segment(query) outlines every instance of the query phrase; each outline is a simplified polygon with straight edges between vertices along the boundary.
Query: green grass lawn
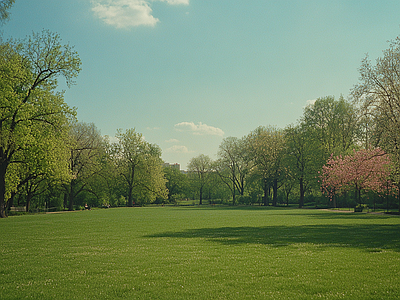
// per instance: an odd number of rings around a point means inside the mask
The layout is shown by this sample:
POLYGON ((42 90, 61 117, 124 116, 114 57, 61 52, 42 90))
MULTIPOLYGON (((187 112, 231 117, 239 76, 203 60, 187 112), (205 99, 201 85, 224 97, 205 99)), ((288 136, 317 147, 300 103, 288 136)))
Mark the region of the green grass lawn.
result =
POLYGON ((68 213, 15 216, 0 220, 0 299, 198 299, 400 299, 400 218, 396 216, 331 212, 317 210, 279 209, 256 207, 149 207, 145 208, 125 208, 97 210, 68 213))

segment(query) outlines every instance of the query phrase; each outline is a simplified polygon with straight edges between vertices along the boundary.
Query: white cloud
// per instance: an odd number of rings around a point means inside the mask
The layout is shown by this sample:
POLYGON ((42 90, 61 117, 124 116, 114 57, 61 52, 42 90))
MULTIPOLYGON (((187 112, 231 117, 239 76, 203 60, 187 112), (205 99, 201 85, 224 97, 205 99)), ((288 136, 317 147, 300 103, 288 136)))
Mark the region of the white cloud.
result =
POLYGON ((194 151, 189 151, 187 147, 185 146, 175 145, 171 147, 167 149, 166 148, 166 152, 179 153, 191 153, 194 151))
POLYGON ((118 28, 124 28, 138 26, 142 25, 149 26, 154 26, 159 20, 151 15, 152 11, 150 7, 148 2, 143 0, 93 0, 92 2, 93 6, 92 10, 96 15, 106 23, 110 25, 114 26, 118 28))
POLYGON ((225 134, 224 133, 221 129, 203 124, 200 121, 198 125, 197 125, 192 122, 182 122, 175 125, 176 130, 181 131, 191 131, 193 134, 198 135, 211 135, 222 136, 225 134))
POLYGON ((171 5, 189 5, 189 0, 161 0, 159 1, 166 2, 171 5))
MULTIPOLYGON (((98 17, 108 24, 120 28, 126 28, 140 26, 155 26, 160 20, 152 15, 152 9, 150 5, 151 0, 92 0, 92 10, 95 14, 98 17)), ((179 5, 181 4, 188 5, 190 0, 152 0, 155 1, 160 1, 168 3, 170 5, 179 5)))
POLYGON ((170 139, 165 141, 168 143, 179 143, 179 140, 175 139, 170 139))

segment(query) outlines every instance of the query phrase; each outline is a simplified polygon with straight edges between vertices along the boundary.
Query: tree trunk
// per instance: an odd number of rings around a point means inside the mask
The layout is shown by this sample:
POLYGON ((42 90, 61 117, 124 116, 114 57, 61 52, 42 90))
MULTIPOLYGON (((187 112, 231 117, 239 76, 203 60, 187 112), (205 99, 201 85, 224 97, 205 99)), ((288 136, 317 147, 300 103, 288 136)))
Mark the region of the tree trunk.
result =
POLYGON ((2 166, 2 167, 0 170, 0 218, 5 218, 7 217, 5 209, 6 204, 5 197, 5 178, 6 168, 2 166))
POLYGON ((277 196, 278 184, 278 180, 276 179, 274 179, 273 184, 273 206, 277 206, 277 196))
POLYGON ((26 212, 29 212, 30 203, 32 198, 33 197, 29 194, 31 193, 28 193, 26 201, 26 212))
POLYGON ((400 212, 400 186, 398 190, 398 194, 399 208, 398 207, 399 210, 399 214, 400 212))
POLYGON ((72 211, 75 209, 73 207, 74 203, 74 180, 75 179, 71 180, 70 186, 69 197, 69 209, 67 210, 72 211))
POLYGON ((236 197, 236 190, 234 182, 233 185, 233 195, 232 193, 233 199, 233 206, 235 206, 236 200, 235 195, 236 197))
POLYGON ((66 209, 67 205, 68 198, 68 194, 66 193, 64 193, 64 198, 63 205, 64 211, 66 209))
POLYGON ((266 183, 264 183, 264 189, 263 187, 264 192, 263 201, 264 199, 263 203, 264 201, 264 206, 269 206, 269 192, 270 188, 268 184, 266 183))
POLYGON ((135 172, 135 166, 133 165, 131 166, 130 167, 130 172, 129 177, 126 177, 127 182, 128 186, 128 201, 127 206, 129 207, 133 207, 133 194, 132 196, 134 186, 135 172))
POLYGON ((336 194, 334 194, 333 197, 333 208, 336 208, 337 204, 336 206, 336 194))
POLYGON ((127 206, 129 207, 133 207, 133 199, 132 195, 133 187, 131 186, 129 186, 128 191, 128 201, 127 206))
POLYGON ((332 201, 333 203, 333 208, 336 208, 336 192, 334 188, 333 193, 332 201))
POLYGON ((27 189, 26 193, 27 191, 26 204, 26 212, 29 212, 29 209, 32 198, 32 193, 30 185, 29 187, 29 182, 26 183, 27 187, 27 189))
POLYGON ((302 208, 304 205, 304 192, 305 194, 304 188, 304 184, 302 176, 300 179, 299 185, 300 183, 300 195, 299 204, 299 208, 302 208))
POLYGON ((13 205, 14 197, 15 197, 15 193, 11 193, 13 194, 11 195, 10 199, 8 199, 6 206, 5 204, 6 210, 6 215, 8 215, 8 213, 13 205))
POLYGON ((244 179, 241 179, 240 194, 242 197, 244 194, 244 179))
POLYGON ((5 193, 1 193, 0 196, 0 218, 5 218, 7 217, 5 209, 5 204, 6 204, 4 200, 5 193))
POLYGON ((203 186, 200 187, 199 196, 200 198, 199 205, 202 205, 203 195, 203 186))

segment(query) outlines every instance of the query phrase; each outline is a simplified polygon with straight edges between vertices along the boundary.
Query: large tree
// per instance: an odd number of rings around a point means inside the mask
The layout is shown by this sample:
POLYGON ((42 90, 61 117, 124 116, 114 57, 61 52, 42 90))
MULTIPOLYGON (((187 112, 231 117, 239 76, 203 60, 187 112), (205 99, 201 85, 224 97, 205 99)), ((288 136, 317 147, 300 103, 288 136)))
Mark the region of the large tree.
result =
POLYGON ((339 194, 350 189, 355 189, 356 202, 361 204, 361 191, 366 190, 371 190, 377 192, 382 192, 390 186, 390 166, 391 162, 389 156, 380 148, 374 149, 364 149, 357 151, 353 151, 353 154, 344 156, 331 157, 323 167, 320 176, 322 188, 334 201, 335 194, 339 194))
POLYGON ((304 198, 306 191, 311 189, 313 183, 317 181, 316 178, 319 167, 320 166, 319 159, 316 153, 316 149, 318 149, 319 142, 315 137, 311 135, 307 127, 301 122, 298 126, 290 126, 285 129, 285 136, 287 151, 284 159, 286 165, 290 168, 292 176, 297 180, 299 187, 299 207, 301 208, 304 204, 304 198))
POLYGON ((350 150, 352 150, 359 134, 358 116, 354 107, 353 104, 347 101, 342 96, 336 101, 333 96, 329 96, 325 97, 319 98, 312 104, 307 106, 304 110, 303 116, 301 120, 310 132, 319 142, 320 147, 315 151, 320 150, 321 160, 323 163, 329 158, 331 154, 336 155, 346 154, 350 150))
POLYGON ((73 79, 79 74, 81 62, 76 52, 68 45, 62 45, 59 35, 45 30, 40 33, 35 34, 20 42, 7 41, 0 44, 0 218, 5 216, 4 208, 10 192, 18 183, 18 179, 14 176, 10 166, 21 163, 22 152, 28 151, 32 144, 37 144, 35 140, 34 129, 37 125, 45 128, 49 134, 58 134, 73 114, 72 110, 63 102, 63 94, 56 91, 58 77, 64 77, 68 86, 73 83, 73 79))
POLYGON ((165 185, 166 181, 162 169, 161 150, 157 145, 146 142, 142 135, 133 129, 129 129, 125 131, 119 130, 116 135, 119 141, 115 145, 114 154, 113 154, 119 173, 122 177, 126 190, 126 197, 130 208, 135 203, 142 205, 148 202, 153 202, 158 197, 163 198, 167 198, 167 190, 165 185))
POLYGON ((166 185, 168 192, 168 199, 170 202, 174 202, 177 198, 178 197, 186 197, 188 193, 189 185, 188 177, 187 175, 182 173, 179 169, 171 167, 166 166, 162 168, 165 175, 166 181, 167 179, 166 185))
POLYGON ((193 180, 194 186, 198 189, 199 193, 200 204, 201 206, 203 202, 204 191, 205 187, 208 182, 210 173, 212 172, 212 161, 210 157, 206 155, 202 154, 200 156, 194 157, 189 161, 188 167, 189 177, 193 180))
POLYGON ((283 177, 285 172, 283 164, 283 159, 285 152, 286 144, 283 131, 273 127, 259 127, 250 133, 247 138, 249 151, 254 162, 255 167, 253 171, 260 179, 262 188, 264 192, 263 200, 265 206, 269 204, 268 198, 271 185, 272 186, 273 192, 273 205, 276 206, 277 202, 277 194, 279 181, 283 177))
POLYGON ((391 155, 395 166, 393 177, 400 188, 400 89, 400 36, 389 43, 389 48, 383 51, 383 56, 376 59, 375 65, 371 62, 368 56, 363 60, 360 69, 360 81, 351 92, 355 103, 360 105, 360 109, 363 114, 371 117, 375 122, 374 126, 376 135, 378 137, 379 145, 383 150, 391 155))
POLYGON ((236 199, 236 191, 243 197, 246 184, 246 179, 252 167, 253 163, 247 144, 247 139, 243 138, 239 139, 235 137, 227 137, 220 143, 218 154, 218 159, 214 165, 214 168, 221 178, 223 182, 225 182, 231 191, 233 200, 233 205, 235 205, 236 199))
POLYGON ((94 124, 90 124, 82 122, 75 122, 70 125, 70 130, 68 143, 69 145, 69 168, 71 175, 70 179, 64 183, 64 186, 68 201, 68 209, 73 211, 75 199, 80 193, 84 192, 95 193, 95 191, 91 186, 92 178, 100 174, 102 166, 101 161, 104 154, 103 141, 99 131, 94 124))
POLYGON ((46 131, 52 127, 35 126, 36 124, 32 124, 32 134, 34 137, 26 151, 21 151, 15 156, 22 162, 13 166, 16 168, 18 179, 18 192, 23 194, 25 197, 26 210, 28 212, 32 199, 44 193, 55 183, 59 183, 70 178, 70 174, 68 168, 68 150, 65 141, 67 137, 67 126, 56 134, 51 129, 49 133, 46 131))

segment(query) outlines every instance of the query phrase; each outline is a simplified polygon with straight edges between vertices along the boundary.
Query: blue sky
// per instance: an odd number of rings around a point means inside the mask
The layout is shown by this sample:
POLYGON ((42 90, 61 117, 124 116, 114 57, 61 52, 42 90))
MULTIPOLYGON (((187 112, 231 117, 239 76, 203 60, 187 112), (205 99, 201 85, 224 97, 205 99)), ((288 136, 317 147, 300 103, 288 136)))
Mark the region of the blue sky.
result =
POLYGON ((242 137, 261 125, 274 125, 282 128, 299 120, 307 102, 328 95, 348 97, 351 87, 358 82, 358 69, 367 52, 373 61, 388 47, 387 41, 396 38, 400 33, 400 1, 344 1, 256 0, 252 1, 228 0, 17 0, 11 11, 11 20, 2 27, 4 37, 21 38, 44 29, 59 33, 63 41, 74 45, 82 60, 82 70, 73 87, 66 90, 65 99, 69 105, 77 108, 79 121, 95 123, 103 135, 113 136, 118 128, 134 128, 145 136, 147 141, 158 144, 163 150, 163 159, 170 163, 180 163, 184 169, 190 158, 204 153, 215 160, 222 139, 229 136, 242 137))

